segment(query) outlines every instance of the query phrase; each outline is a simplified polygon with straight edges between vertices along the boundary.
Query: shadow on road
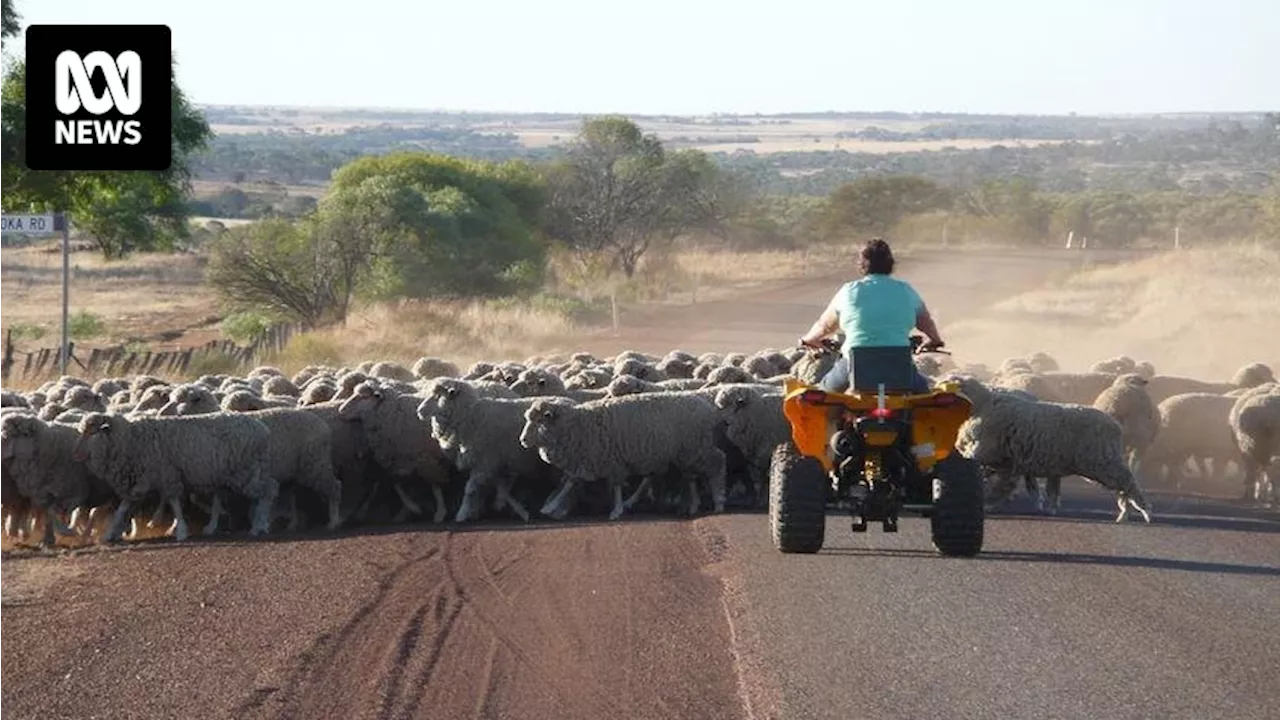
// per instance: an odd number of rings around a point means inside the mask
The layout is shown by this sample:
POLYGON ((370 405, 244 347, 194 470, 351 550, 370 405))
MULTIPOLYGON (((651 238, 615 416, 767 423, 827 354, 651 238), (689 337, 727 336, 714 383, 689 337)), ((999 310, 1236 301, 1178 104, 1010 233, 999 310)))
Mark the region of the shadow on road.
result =
POLYGON ((948 558, 929 550, 893 549, 825 548, 819 555, 878 557, 968 561, 1009 562, 1094 565, 1128 568, 1141 568, 1235 575, 1280 577, 1280 567, 1234 564, 1160 558, 1115 556, 1073 553, 1055 553, 1012 551, 986 551, 973 558, 948 558))

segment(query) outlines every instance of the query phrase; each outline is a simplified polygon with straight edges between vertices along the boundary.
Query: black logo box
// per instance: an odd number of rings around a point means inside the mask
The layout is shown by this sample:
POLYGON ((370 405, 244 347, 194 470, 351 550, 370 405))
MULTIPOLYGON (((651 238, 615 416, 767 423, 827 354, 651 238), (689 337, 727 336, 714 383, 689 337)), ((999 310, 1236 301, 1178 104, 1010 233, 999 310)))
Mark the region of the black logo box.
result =
MULTIPOLYGON (((26 66, 25 163, 30 170, 69 171, 166 171, 172 165, 172 70, 171 29, 165 25, 29 25, 25 32, 26 66), (140 60, 140 109, 131 116, 122 115, 114 106, 103 115, 94 115, 83 107, 71 115, 63 115, 57 108, 55 66, 57 57, 66 50, 76 51, 82 59, 93 51, 104 51, 114 59, 127 50, 136 52, 140 60), (110 123, 136 121, 140 141, 135 144, 71 144, 55 142, 57 122, 82 120, 110 123)), ((104 71, 94 69, 89 76, 97 97, 110 97, 104 71)), ((69 85, 74 92, 75 83, 69 85)))

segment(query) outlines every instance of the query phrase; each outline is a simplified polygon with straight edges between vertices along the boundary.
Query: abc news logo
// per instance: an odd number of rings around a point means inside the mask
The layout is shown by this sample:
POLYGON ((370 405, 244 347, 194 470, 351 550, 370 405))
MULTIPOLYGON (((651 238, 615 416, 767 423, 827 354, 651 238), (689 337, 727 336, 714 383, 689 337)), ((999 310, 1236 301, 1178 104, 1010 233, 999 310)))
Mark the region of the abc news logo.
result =
POLYGON ((171 166, 172 95, 171 32, 164 25, 31 25, 26 32, 26 164, 32 170, 84 171, 164 171, 171 166))

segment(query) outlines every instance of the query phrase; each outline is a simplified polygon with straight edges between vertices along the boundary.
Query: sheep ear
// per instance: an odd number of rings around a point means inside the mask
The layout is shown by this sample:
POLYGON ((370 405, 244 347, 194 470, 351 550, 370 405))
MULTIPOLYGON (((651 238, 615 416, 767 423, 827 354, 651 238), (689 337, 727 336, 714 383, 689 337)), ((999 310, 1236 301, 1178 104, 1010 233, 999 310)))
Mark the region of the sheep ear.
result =
POLYGON ((455 387, 448 387, 446 391, 448 395, 453 396, 457 394, 457 388, 455 387))
POLYGON ((538 378, 537 383, 537 384, 541 386, 546 384, 546 378, 538 378))
POLYGON ((735 399, 735 403, 739 406, 744 406, 747 402, 747 398, 744 396, 740 396, 735 399))
POLYGON ((384 396, 381 390, 375 390, 370 394, 375 398, 380 399, 384 396))
POLYGON ((111 429, 111 425, 109 421, 103 421, 98 426, 97 430, 101 432, 109 432, 111 429))
POLYGON ((553 408, 548 407, 543 409, 542 416, 546 419, 554 419, 555 415, 553 408))

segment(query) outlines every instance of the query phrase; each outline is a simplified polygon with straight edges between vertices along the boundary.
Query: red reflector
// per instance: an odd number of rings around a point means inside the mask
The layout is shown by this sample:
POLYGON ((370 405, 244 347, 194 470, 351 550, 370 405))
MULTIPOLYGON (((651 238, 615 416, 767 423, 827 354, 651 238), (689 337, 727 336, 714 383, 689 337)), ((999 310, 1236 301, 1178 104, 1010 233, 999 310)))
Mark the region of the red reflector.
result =
POLYGON ((874 408, 868 411, 868 415, 873 418, 880 419, 887 419, 892 417, 893 411, 888 408, 874 408))
POLYGON ((827 395, 824 391, 818 390, 805 390, 800 396, 800 401, 808 403, 819 403, 824 401, 827 395))

